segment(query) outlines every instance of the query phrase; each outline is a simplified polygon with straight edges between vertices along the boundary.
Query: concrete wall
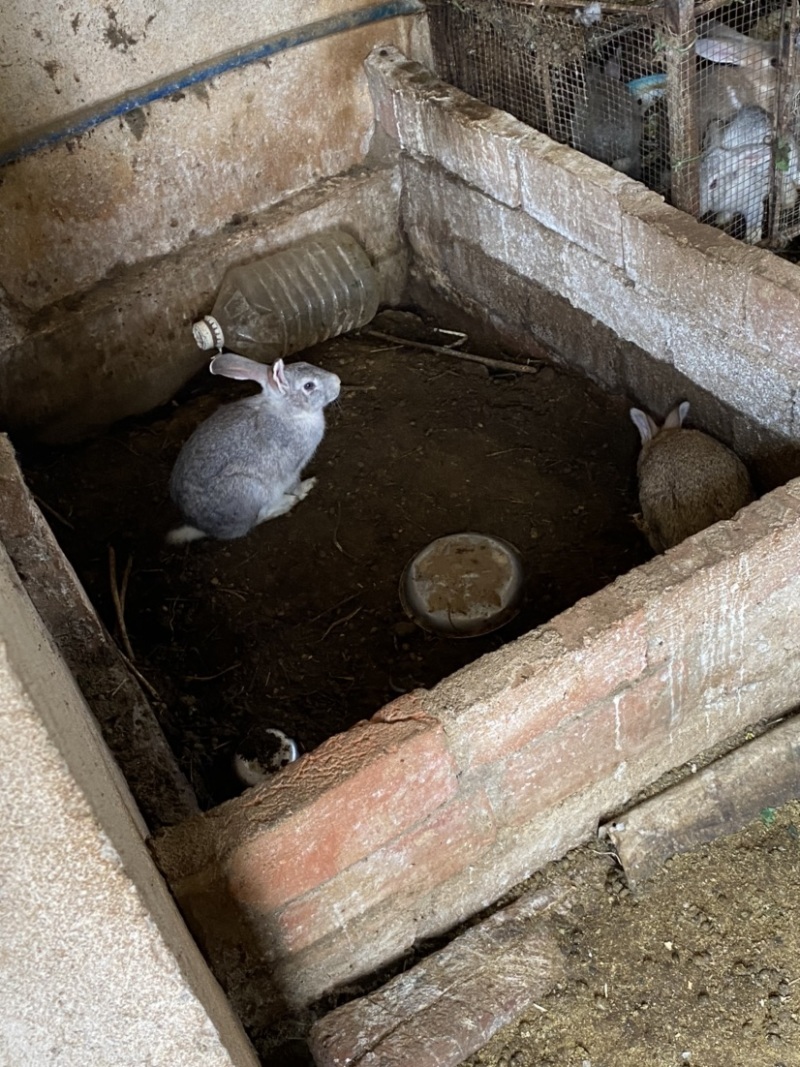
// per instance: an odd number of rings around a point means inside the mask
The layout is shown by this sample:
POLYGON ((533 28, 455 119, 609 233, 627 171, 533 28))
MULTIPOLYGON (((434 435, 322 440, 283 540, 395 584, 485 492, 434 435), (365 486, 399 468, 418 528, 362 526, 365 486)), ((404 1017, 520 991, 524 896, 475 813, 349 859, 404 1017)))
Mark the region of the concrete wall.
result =
MULTIPOLYGON (((266 61, 225 73, 4 168, 0 192, 4 237, 0 251, 0 291, 6 291, 7 314, 16 319, 85 289, 124 266, 178 250, 197 237, 214 232, 231 217, 262 210, 323 177, 340 173, 364 160, 373 130, 373 114, 362 63, 374 43, 388 41, 413 47, 424 38, 419 18, 390 19, 285 51, 266 61)), ((80 109, 96 110, 123 93, 129 93, 224 53, 313 21, 370 5, 368 0, 319 0, 274 4, 138 0, 119 8, 84 0, 68 5, 41 5, 29 0, 9 0, 0 10, 0 37, 4 42, 0 95, 4 102, 0 149, 26 144, 40 128, 61 126, 80 109)))
POLYGON ((316 232, 339 227, 348 231, 362 243, 380 275, 383 302, 396 303, 405 285, 407 253, 399 227, 400 176, 396 165, 381 162, 321 181, 260 214, 240 219, 207 238, 197 239, 181 251, 125 271, 117 277, 42 315, 0 358, 0 425, 14 435, 32 434, 51 443, 76 440, 128 415, 148 411, 169 399, 184 382, 208 362, 208 354, 198 349, 191 335, 191 322, 212 309, 217 289, 228 267, 262 257, 316 232))
POLYGON ((143 826, 119 772, 103 744, 82 697, 35 612, 4 550, 0 545, 0 885, 0 1063, 49 1065, 64 1067, 139 1067, 143 1062, 157 1067, 255 1067, 256 1059, 239 1024, 185 928, 142 840, 143 826))
MULTIPOLYGON (((309 211, 294 198, 316 188, 317 202, 331 195, 330 181, 365 164, 372 142, 375 120, 362 62, 374 44, 400 43, 422 57, 427 54, 427 22, 417 15, 372 23, 283 51, 264 61, 232 69, 0 167, 0 428, 15 432, 36 430, 51 440, 75 439, 115 420, 165 402, 204 362, 184 333, 192 319, 208 311, 223 268, 237 254, 230 241, 202 242, 239 229, 238 254, 246 259, 294 240, 326 221, 307 212, 306 225, 286 226, 287 217, 309 211), (292 203, 279 217, 280 237, 248 240, 251 219, 292 203), (166 261, 149 276, 145 266, 160 257, 166 261), (231 250, 230 260, 216 254, 223 245, 231 250)), ((319 0, 274 4, 134 0, 123 9, 84 0, 68 5, 38 5, 29 0, 11 0, 0 7, 4 62, 0 66, 0 154, 19 152, 111 106, 257 44, 278 39, 300 26, 384 6, 365 0, 319 0)), ((397 200, 372 197, 350 216, 344 204, 335 221, 363 238, 371 254, 383 259, 398 248, 395 211, 390 244, 380 238, 382 220, 397 200)), ((397 286, 386 283, 389 300, 397 286)))

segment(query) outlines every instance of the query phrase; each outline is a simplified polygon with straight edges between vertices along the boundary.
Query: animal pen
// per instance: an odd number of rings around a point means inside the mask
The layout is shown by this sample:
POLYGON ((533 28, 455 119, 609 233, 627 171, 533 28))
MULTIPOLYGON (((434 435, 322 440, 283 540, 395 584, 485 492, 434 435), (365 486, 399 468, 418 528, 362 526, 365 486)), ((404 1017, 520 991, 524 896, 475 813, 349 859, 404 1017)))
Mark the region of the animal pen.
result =
MULTIPOLYGON (((48 513, 64 544, 82 542, 85 592, 20 474, 9 440, 0 447, 4 552, 0 553, 5 800, 17 862, 2 902, 23 934, 48 949, 53 966, 5 986, 20 1023, 17 1060, 34 1033, 44 1062, 54 1040, 37 1025, 68 988, 72 994, 62 1042, 66 1064, 85 1064, 87 1041, 108 1044, 113 1062, 134 1065, 175 1047, 210 1067, 255 1064, 250 1038, 268 1063, 292 1019, 316 1020, 312 1044, 319 1064, 403 1062, 396 1049, 412 1032, 416 1065, 458 1063, 539 985, 488 990, 472 975, 473 1016, 451 997, 448 1019, 435 1015, 448 972, 426 985, 413 953, 493 908, 514 886, 583 843, 678 768, 793 712, 800 689, 800 632, 795 624, 800 546, 799 276, 794 265, 756 244, 778 249, 794 235, 794 7, 768 32, 763 8, 683 10, 454 1, 332 38, 218 79, 212 92, 173 93, 94 135, 16 159, 0 186, 9 235, 2 262, 0 417, 19 450, 47 445, 40 482, 82 447, 100 454, 106 506, 89 514, 54 501, 48 513), (347 340, 319 357, 342 365, 342 412, 319 459, 320 489, 294 514, 229 547, 207 542, 178 556, 165 549, 168 461, 211 392, 190 324, 211 308, 227 270, 341 228, 362 245, 379 279, 381 307, 446 314, 503 360, 472 367, 442 413, 427 382, 457 379, 446 345, 422 346, 397 374, 398 348, 347 340), (636 446, 630 404, 661 414, 684 398, 696 424, 737 450, 755 478, 760 499, 664 554, 623 557, 600 510, 596 527, 617 569, 591 572, 574 536, 588 510, 580 497, 558 515, 567 571, 591 583, 548 602, 539 571, 514 638, 437 659, 437 676, 395 676, 400 656, 438 649, 401 614, 394 563, 401 525, 425 541, 468 517, 497 521, 492 493, 508 496, 527 563, 536 568, 549 494, 532 492, 530 445, 569 389, 588 396, 590 387, 609 395, 620 416, 609 431, 566 422, 560 466, 534 472, 569 489, 583 450, 619 456, 619 479, 633 481, 636 446), (172 750, 166 734, 186 739, 202 692, 227 721, 241 692, 271 716, 293 651, 302 681, 315 676, 323 639, 340 648, 365 616, 381 650, 379 688, 367 689, 362 671, 347 671, 349 722, 314 719, 303 756, 254 789, 200 804, 186 772, 192 752, 172 750), (704 214, 746 242, 701 224, 700 174, 715 155, 759 176, 752 196, 731 179, 704 214), (703 129, 701 80, 748 73, 703 129), (448 491, 408 521, 398 481, 380 482, 390 460, 416 498, 432 483, 448 491), (307 610, 323 567, 352 583, 335 601, 307 610), (363 521, 362 488, 372 474, 386 522, 363 521), (178 590, 137 610, 137 596, 165 572, 178 590), (478 482, 464 461, 463 434, 491 468, 478 482), (159 676, 142 655, 144 634, 163 638, 159 676), (173 648, 195 643, 192 675, 174 672, 173 648), (235 627, 243 603, 258 610, 269 631, 235 627), (318 118, 321 91, 337 104, 336 122, 318 118), (758 42, 758 64, 744 62, 740 34, 758 42), (135 473, 119 508, 121 455, 135 473), (129 638, 136 660, 116 648, 105 627, 129 638), (241 649, 267 669, 237 674, 241 649), (505 440, 494 442, 480 408, 490 408, 505 440), (445 1053, 421 1026, 433 1014, 445 1053), (383 428, 403 423, 407 449, 383 428), (297 129, 297 152, 284 152, 288 128, 297 129), (211 571, 228 557, 230 584, 211 571), (410 985, 426 1003, 406 1004, 410 985), (305 548, 313 526, 321 549, 305 548)), ((468 966, 538 910, 559 904, 558 889, 475 927, 468 966)), ((791 771, 794 741, 773 733, 791 771)), ((619 492, 612 520, 631 527, 619 492)))
POLYGON ((752 0, 742 3, 678 0, 652 3, 532 3, 525 0, 435 0, 429 6, 434 53, 440 75, 480 99, 505 110, 559 142, 568 144, 638 179, 687 213, 722 226, 749 242, 783 250, 800 232, 797 197, 800 180, 798 35, 800 15, 797 2, 752 0))

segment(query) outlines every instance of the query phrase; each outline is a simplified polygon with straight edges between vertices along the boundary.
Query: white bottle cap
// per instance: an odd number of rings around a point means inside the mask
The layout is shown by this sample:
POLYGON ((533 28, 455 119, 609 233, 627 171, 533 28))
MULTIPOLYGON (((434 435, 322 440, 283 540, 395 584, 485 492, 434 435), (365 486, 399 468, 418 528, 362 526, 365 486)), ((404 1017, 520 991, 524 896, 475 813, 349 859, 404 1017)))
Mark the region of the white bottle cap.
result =
POLYGON ((208 315, 192 325, 192 333, 199 348, 206 351, 216 347, 221 352, 224 346, 224 336, 223 331, 217 320, 212 315, 208 315))

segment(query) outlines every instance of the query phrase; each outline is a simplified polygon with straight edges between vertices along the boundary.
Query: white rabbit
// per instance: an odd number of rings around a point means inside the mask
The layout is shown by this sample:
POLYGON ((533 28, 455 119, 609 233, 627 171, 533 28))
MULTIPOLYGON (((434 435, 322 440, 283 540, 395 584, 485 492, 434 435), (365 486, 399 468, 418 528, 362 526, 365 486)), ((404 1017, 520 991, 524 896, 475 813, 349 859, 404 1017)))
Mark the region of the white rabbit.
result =
POLYGON ((228 353, 216 356, 209 365, 211 373, 260 383, 261 393, 221 407, 195 430, 183 447, 174 466, 170 481, 170 495, 190 524, 176 528, 167 535, 167 542, 176 544, 208 536, 226 540, 244 536, 257 524, 285 513, 306 496, 316 482, 313 478, 301 481, 301 471, 311 459, 325 432, 324 407, 339 396, 340 381, 337 375, 301 361, 287 366, 280 359, 271 367, 228 353))
MULTIPOLYGON (((718 223, 729 223, 738 213, 745 219, 745 242, 756 243, 761 240, 764 201, 769 192, 773 164, 772 139, 772 121, 767 112, 757 106, 740 109, 728 123, 714 120, 709 124, 699 166, 699 195, 701 215, 713 213, 718 223)), ((787 180, 782 176, 779 186, 782 190, 787 180)))

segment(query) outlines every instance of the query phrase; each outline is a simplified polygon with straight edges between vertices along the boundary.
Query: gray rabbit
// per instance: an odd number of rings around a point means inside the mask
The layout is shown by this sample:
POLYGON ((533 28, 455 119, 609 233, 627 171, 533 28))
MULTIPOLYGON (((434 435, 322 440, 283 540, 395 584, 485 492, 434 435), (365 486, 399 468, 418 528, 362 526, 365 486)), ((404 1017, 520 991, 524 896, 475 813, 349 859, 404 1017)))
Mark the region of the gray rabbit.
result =
MULTIPOLYGON (((744 241, 757 244, 761 239, 764 201, 769 193, 772 168, 772 120, 768 113, 759 107, 743 107, 726 123, 714 119, 707 128, 699 169, 700 214, 713 213, 717 222, 725 224, 741 213, 745 221, 744 241)), ((791 174, 787 173, 779 179, 779 194, 781 207, 790 207, 795 193, 791 174)))
POLYGON ((602 67, 595 63, 589 63, 585 70, 585 96, 577 95, 572 122, 572 143, 576 149, 636 179, 640 178, 641 162, 642 117, 639 104, 620 79, 621 72, 617 60, 610 59, 602 67))
POLYGON ((744 107, 727 124, 715 119, 709 124, 700 161, 699 174, 700 214, 713 213, 717 222, 725 224, 741 213, 745 221, 744 239, 748 243, 756 243, 761 240, 764 201, 769 192, 772 157, 770 116, 763 109, 756 107, 744 107))
POLYGON ((272 367, 229 353, 216 356, 209 365, 211 373, 259 383, 261 393, 221 407, 195 430, 180 452, 170 479, 170 495, 189 523, 172 530, 167 536, 168 543, 177 544, 208 536, 220 539, 232 539, 244 536, 257 524, 284 514, 309 493, 315 483, 314 478, 301 481, 301 473, 323 438, 325 425, 324 408, 339 396, 340 380, 337 375, 301 361, 287 366, 279 359, 272 367))
POLYGON ((683 402, 671 411, 660 429, 650 416, 635 407, 630 410, 630 416, 640 433, 642 444, 637 466, 640 505, 642 513, 640 524, 654 551, 661 552, 719 521, 730 518, 754 498, 748 471, 738 456, 716 439, 698 430, 681 428, 689 408, 688 402, 683 402))

